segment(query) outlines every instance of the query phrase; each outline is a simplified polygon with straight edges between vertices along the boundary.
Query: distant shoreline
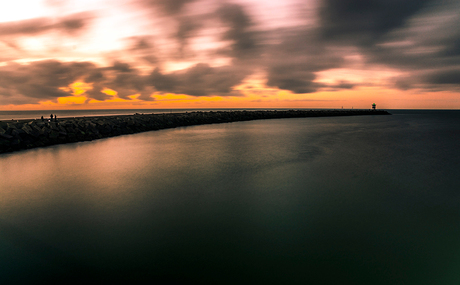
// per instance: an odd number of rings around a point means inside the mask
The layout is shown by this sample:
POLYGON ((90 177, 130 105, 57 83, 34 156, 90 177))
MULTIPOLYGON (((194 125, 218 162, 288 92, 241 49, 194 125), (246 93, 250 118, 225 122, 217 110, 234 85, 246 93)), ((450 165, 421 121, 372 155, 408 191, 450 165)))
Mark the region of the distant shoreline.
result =
POLYGON ((347 116, 370 115, 391 115, 387 111, 381 110, 275 110, 269 111, 201 111, 178 113, 145 114, 139 113, 131 115, 78 117, 70 118, 59 118, 55 121, 49 118, 39 119, 8 120, 0 121, 0 153, 4 153, 52 145, 94 140, 96 139, 156 130, 186 126, 243 121, 266 119, 312 117, 347 116))

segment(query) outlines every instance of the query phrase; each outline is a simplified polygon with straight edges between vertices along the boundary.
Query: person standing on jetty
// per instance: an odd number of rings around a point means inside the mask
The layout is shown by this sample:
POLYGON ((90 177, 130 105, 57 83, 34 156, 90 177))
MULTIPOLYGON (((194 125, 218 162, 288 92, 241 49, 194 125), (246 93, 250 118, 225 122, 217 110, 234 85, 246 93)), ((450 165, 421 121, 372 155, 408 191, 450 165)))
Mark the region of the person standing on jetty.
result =
POLYGON ((50 121, 54 120, 53 119, 53 114, 51 114, 50 117, 50 121))

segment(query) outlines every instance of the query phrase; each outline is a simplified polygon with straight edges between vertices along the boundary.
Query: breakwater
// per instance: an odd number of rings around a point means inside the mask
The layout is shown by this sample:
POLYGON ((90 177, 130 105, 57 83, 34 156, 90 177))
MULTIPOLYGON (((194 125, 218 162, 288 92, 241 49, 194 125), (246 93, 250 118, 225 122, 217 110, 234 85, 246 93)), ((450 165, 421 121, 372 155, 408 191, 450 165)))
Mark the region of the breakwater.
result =
POLYGON ((0 121, 0 153, 59 144, 86 141, 115 136, 176 127, 196 125, 265 119, 306 117, 339 116, 374 115, 390 115, 383 110, 277 110, 275 111, 221 111, 173 113, 155 114, 141 114, 137 113, 133 115, 89 117, 65 118, 54 120, 45 120, 37 119, 33 120, 7 121, 0 121))

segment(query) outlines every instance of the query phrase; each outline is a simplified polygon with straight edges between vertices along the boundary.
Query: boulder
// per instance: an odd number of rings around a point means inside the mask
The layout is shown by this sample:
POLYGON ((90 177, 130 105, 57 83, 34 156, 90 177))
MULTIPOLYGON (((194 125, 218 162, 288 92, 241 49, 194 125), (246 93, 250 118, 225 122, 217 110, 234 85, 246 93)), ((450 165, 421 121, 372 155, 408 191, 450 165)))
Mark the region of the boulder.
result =
POLYGON ((16 129, 17 128, 15 124, 13 123, 7 123, 7 129, 16 129))
POLYGON ((32 135, 33 130, 28 124, 24 124, 22 128, 21 128, 26 134, 31 135, 32 135))
POLYGON ((56 122, 50 122, 49 124, 51 129, 59 131, 57 130, 59 130, 57 125, 56 122))
POLYGON ((11 135, 5 134, 7 133, 1 134, 0 132, 0 138, 8 139, 9 140, 13 138, 13 136, 11 135))
POLYGON ((52 139, 57 139, 59 136, 59 132, 54 130, 51 130, 48 135, 49 138, 52 139))
POLYGON ((0 146, 7 147, 8 147, 12 144, 11 143, 9 139, 7 139, 2 138, 2 137, 0 134, 0 146))

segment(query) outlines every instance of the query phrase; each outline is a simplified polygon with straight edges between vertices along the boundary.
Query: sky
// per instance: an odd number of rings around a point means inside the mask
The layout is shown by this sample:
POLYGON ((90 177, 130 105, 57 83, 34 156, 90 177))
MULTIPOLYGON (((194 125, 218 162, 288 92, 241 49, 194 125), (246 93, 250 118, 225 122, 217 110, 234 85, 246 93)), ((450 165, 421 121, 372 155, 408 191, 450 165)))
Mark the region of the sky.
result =
POLYGON ((19 0, 0 2, 0 110, 98 109, 230 108, 371 108, 372 102, 385 109, 460 109, 460 1, 453 0, 186 0, 19 0))

